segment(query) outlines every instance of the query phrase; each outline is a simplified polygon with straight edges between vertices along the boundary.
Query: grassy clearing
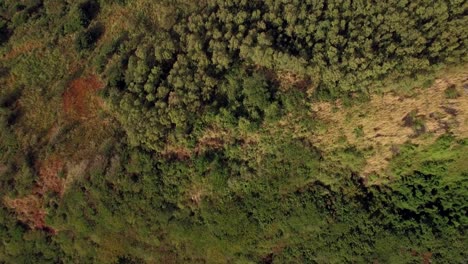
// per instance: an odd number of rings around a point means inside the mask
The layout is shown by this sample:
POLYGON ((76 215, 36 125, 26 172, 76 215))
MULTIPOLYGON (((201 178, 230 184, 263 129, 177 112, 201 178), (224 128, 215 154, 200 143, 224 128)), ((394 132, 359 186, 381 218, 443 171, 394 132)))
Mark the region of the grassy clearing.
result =
MULTIPOLYGON (((364 152, 366 161, 362 173, 364 177, 375 174, 388 178, 388 165, 393 156, 398 152, 401 145, 409 142, 420 145, 426 146, 431 144, 441 135, 449 133, 459 138, 468 138, 468 97, 462 87, 468 83, 468 72, 464 69, 453 70, 442 78, 436 79, 431 87, 414 89, 411 96, 405 95, 398 91, 394 91, 379 95, 372 95, 368 102, 360 103, 346 108, 340 100, 331 103, 327 102, 317 102, 312 105, 312 111, 323 124, 322 128, 311 135, 310 140, 328 152, 332 152, 337 146, 349 144, 364 152), (452 98, 447 98, 446 89, 455 89, 460 96, 452 98)), ((383 180, 378 178, 377 182, 383 180)))

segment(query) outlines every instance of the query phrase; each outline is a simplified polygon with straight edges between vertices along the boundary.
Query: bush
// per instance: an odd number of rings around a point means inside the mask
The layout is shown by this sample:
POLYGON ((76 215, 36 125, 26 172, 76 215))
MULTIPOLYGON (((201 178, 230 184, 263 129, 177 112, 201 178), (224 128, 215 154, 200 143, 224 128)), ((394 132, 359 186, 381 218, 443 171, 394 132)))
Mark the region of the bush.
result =
POLYGON ((458 90, 455 84, 451 84, 444 92, 447 99, 455 99, 461 96, 461 94, 458 90))
POLYGON ((90 0, 80 4, 72 8, 70 14, 69 12, 68 18, 64 26, 64 34, 73 33, 85 29, 98 14, 100 8, 98 3, 94 0, 90 0))
POLYGON ((95 25, 87 30, 83 30, 78 33, 75 40, 75 48, 78 52, 82 52, 87 50, 91 50, 94 46, 97 41, 103 33, 104 29, 101 25, 95 25))
POLYGON ((11 32, 10 31, 8 28, 8 24, 7 21, 2 18, 0 18, 0 45, 1 45, 7 42, 9 38, 11 32))

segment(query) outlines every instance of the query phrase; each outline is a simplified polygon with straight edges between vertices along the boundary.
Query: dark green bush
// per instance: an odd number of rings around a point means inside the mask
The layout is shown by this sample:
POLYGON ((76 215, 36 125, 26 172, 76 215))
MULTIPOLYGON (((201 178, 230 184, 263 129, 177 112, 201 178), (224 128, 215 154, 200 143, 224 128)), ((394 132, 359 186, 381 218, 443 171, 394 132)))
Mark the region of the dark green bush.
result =
POLYGON ((95 44, 100 37, 103 33, 104 28, 100 25, 96 25, 86 30, 83 30, 78 33, 75 40, 75 49, 79 52, 90 50, 95 46, 95 44))
POLYGON ((455 99, 461 96, 461 94, 457 89, 456 85, 452 84, 445 90, 445 95, 447 99, 455 99))

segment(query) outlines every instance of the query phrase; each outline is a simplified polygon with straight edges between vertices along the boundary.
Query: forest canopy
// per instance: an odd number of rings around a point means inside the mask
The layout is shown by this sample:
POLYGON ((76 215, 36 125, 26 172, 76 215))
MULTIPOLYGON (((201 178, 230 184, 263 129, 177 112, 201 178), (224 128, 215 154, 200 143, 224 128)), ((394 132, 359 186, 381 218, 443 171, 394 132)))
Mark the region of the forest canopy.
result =
MULTIPOLYGON (((393 79, 427 73, 442 64, 467 62, 467 45, 465 25, 468 21, 465 13, 467 6, 463 1, 388 1, 375 3, 360 1, 294 1, 290 4, 276 1, 209 1, 198 11, 184 14, 168 29, 160 28, 157 35, 151 34, 153 28, 131 33, 127 40, 122 41, 118 54, 118 65, 111 70, 124 69, 121 73, 112 73, 111 81, 117 86, 113 93, 113 102, 122 113, 122 122, 135 142, 156 150, 174 130, 183 137, 205 112, 222 112, 230 104, 238 104, 242 102, 232 102, 220 87, 237 71, 251 71, 259 68, 264 76, 269 72, 293 74, 297 79, 306 80, 314 84, 308 89, 316 89, 317 96, 331 98, 357 93, 370 93, 384 80, 393 79)), ((271 99, 277 104, 282 104, 277 100, 271 99)))

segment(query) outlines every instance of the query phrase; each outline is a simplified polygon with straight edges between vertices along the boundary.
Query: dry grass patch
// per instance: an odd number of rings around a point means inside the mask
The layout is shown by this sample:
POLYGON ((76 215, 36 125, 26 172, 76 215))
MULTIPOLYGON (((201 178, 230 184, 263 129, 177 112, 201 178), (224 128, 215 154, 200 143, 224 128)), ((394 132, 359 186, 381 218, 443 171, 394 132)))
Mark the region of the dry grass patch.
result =
POLYGON ((34 50, 40 48, 44 46, 45 45, 38 40, 33 40, 31 41, 27 41, 21 44, 14 45, 11 50, 10 50, 1 57, 0 56, 0 61, 8 61, 13 59, 23 54, 32 52, 34 50))
POLYGON ((199 182, 196 182, 192 184, 189 188, 186 193, 187 199, 185 200, 189 201, 189 206, 192 206, 199 207, 203 201, 206 197, 210 197, 212 195, 211 184, 207 183, 205 179, 203 179, 199 182))
POLYGON ((225 144, 230 144, 234 140, 232 136, 229 132, 229 131, 213 128, 211 129, 207 129, 200 139, 199 140, 195 150, 196 153, 202 153, 206 151, 207 150, 214 150, 223 148, 225 144))
POLYGON ((298 89, 302 91, 307 91, 312 88, 312 83, 310 79, 306 77, 292 72, 286 71, 278 71, 276 74, 276 78, 279 82, 281 91, 286 91, 292 88, 298 89))
POLYGON ((359 150, 372 149, 372 152, 365 157, 367 162, 362 173, 365 176, 384 173, 391 158, 398 150, 398 146, 410 141, 414 143, 427 145, 433 143, 438 136, 447 133, 452 133, 456 136, 462 138, 468 137, 468 94, 461 88, 468 83, 468 71, 452 75, 448 75, 435 81, 432 87, 425 89, 415 89, 414 96, 409 97, 401 96, 391 92, 380 95, 372 95, 369 102, 348 108, 344 107, 339 100, 333 103, 325 102, 320 102, 313 104, 312 109, 318 119, 326 124, 326 129, 316 132, 310 140, 326 151, 331 151, 341 144, 346 143, 356 146, 359 150), (448 87, 456 87, 462 95, 453 99, 448 99, 445 92, 448 87))
POLYGON ((67 162, 66 167, 66 171, 67 171, 65 180, 63 182, 63 190, 64 192, 68 190, 74 181, 75 181, 84 177, 87 171, 88 166, 90 162, 88 161, 90 160, 83 160, 79 162, 67 162))
POLYGON ((193 154, 192 150, 189 149, 183 146, 181 146, 173 144, 166 144, 164 149, 161 154, 165 158, 175 158, 179 160, 186 160, 191 158, 193 154))

